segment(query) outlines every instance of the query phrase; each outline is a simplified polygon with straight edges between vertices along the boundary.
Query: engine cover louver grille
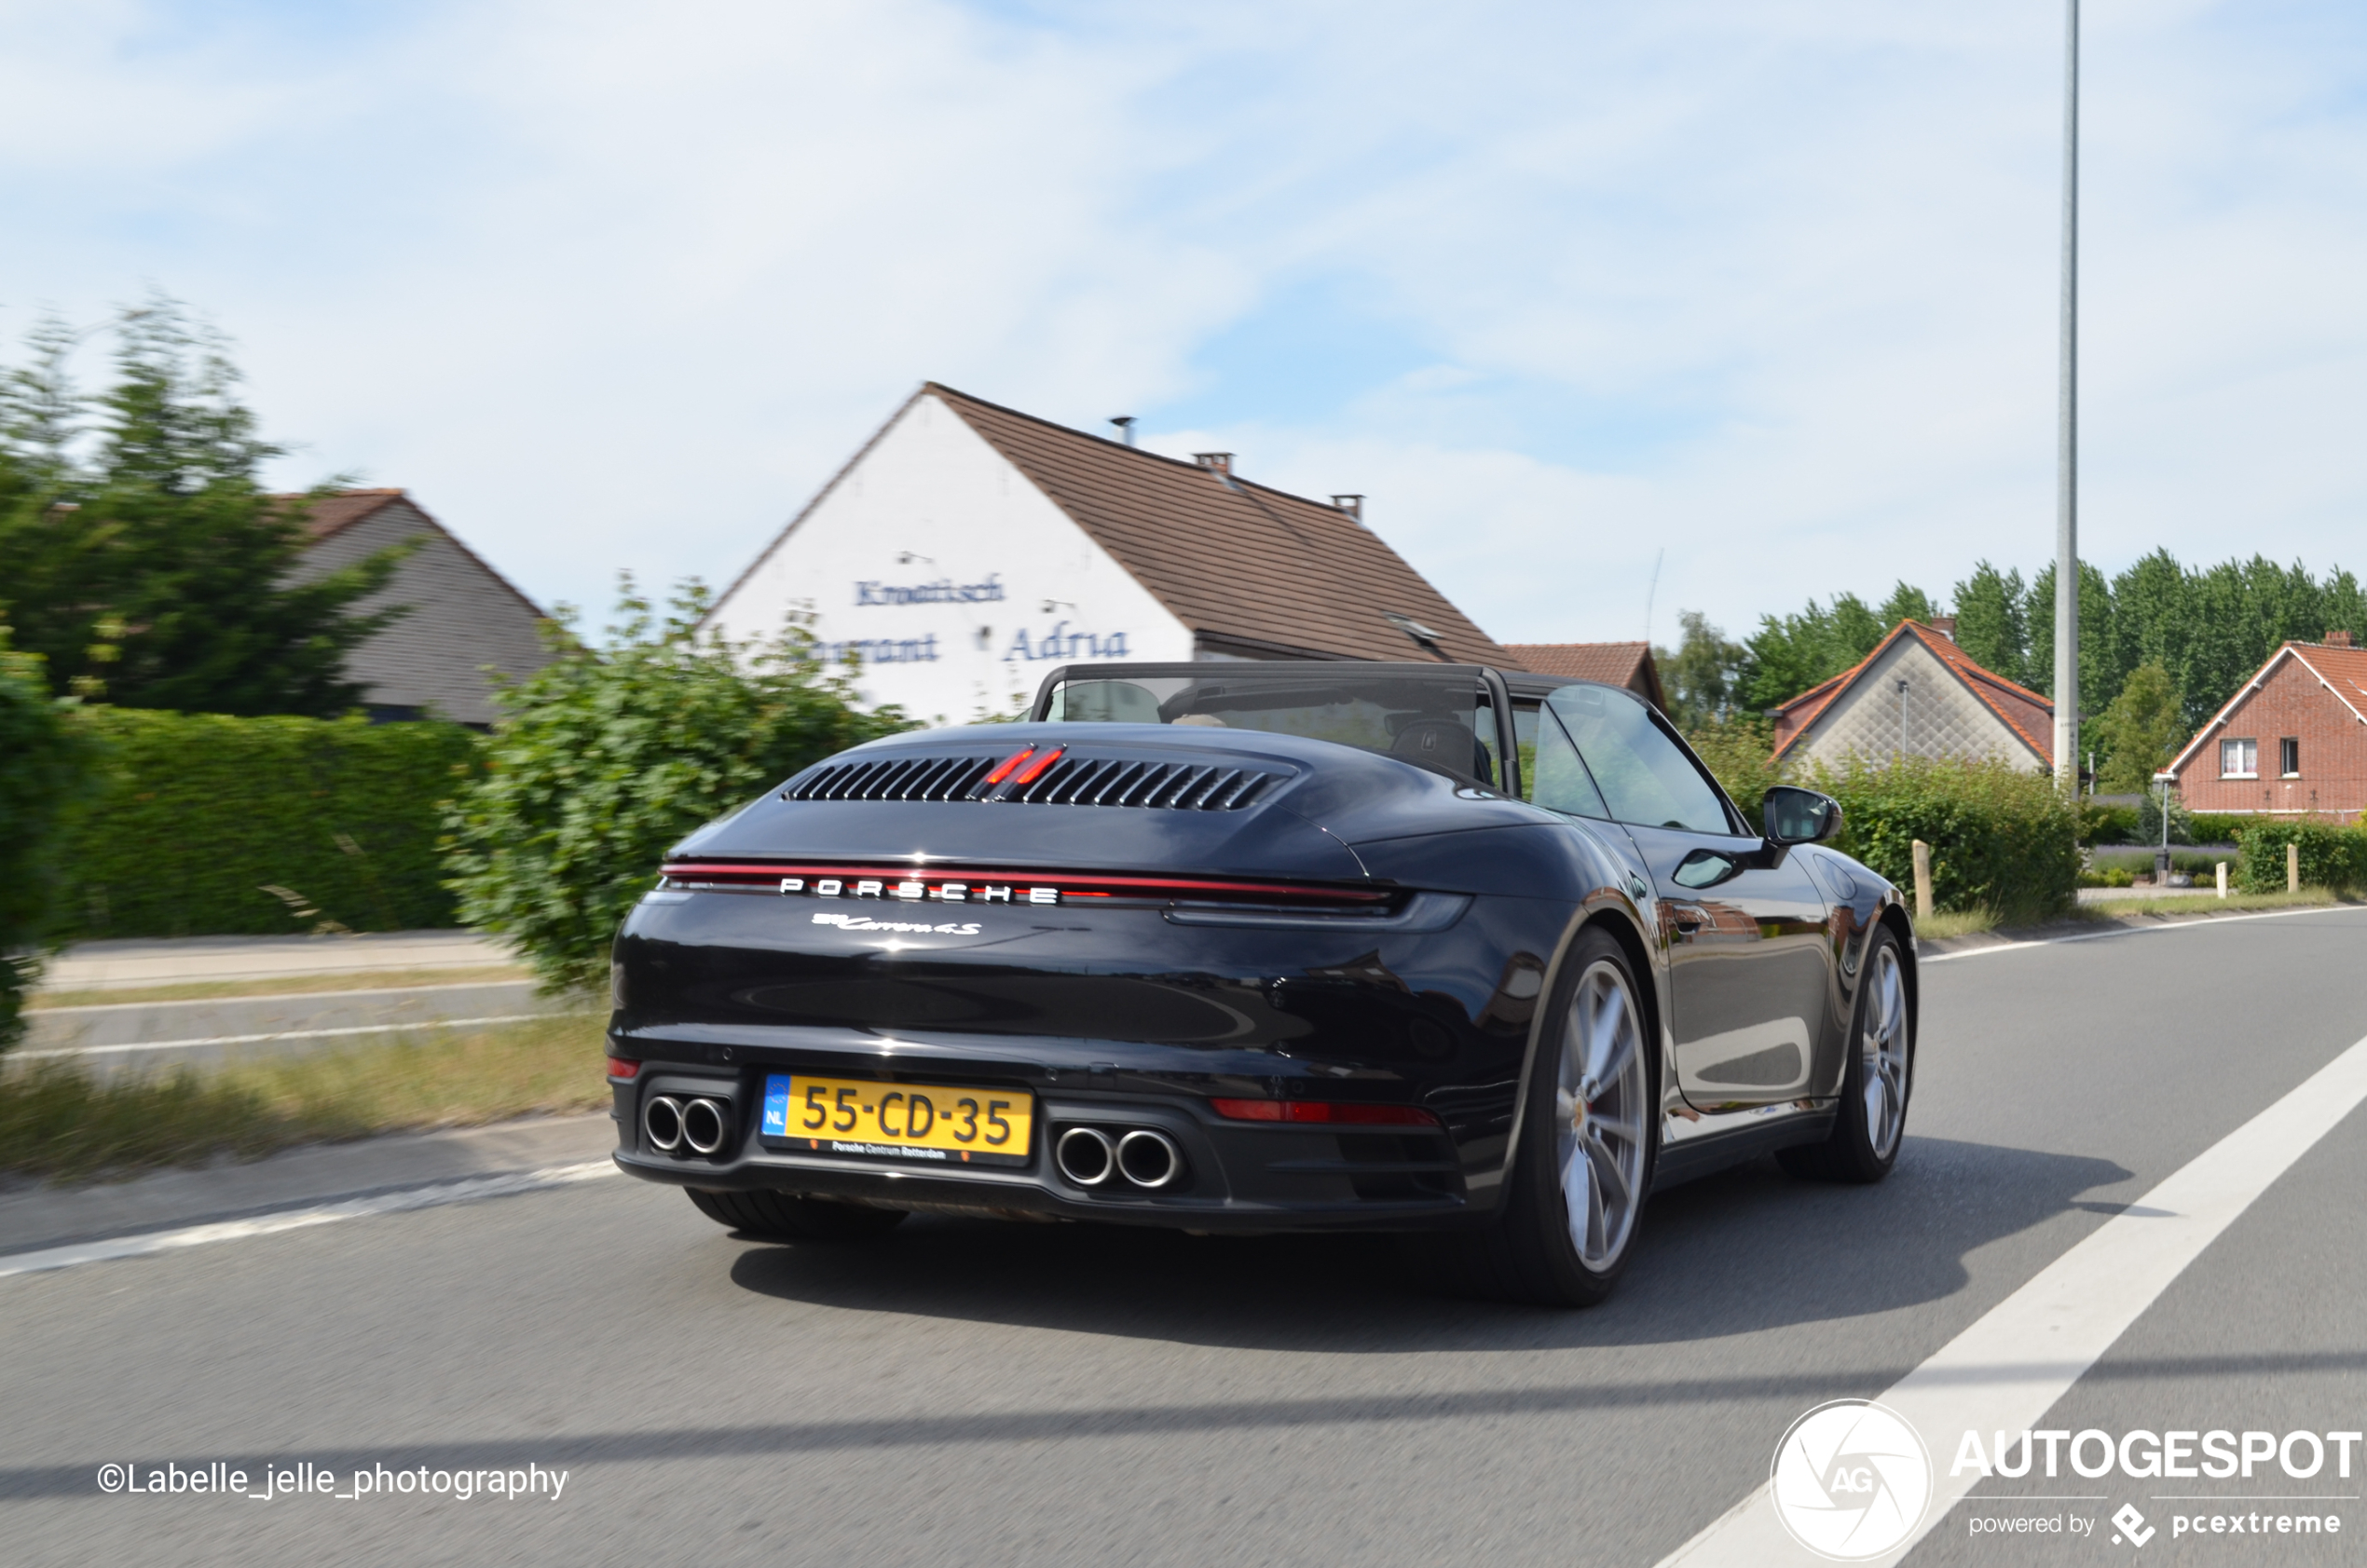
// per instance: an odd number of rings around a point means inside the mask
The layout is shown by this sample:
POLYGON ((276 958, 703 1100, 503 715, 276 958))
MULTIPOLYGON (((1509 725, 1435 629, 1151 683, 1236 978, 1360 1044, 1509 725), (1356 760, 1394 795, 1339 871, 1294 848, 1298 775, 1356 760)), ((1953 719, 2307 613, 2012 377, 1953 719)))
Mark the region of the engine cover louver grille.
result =
POLYGON ((840 764, 819 770, 785 789, 783 798, 794 800, 971 801, 1211 811, 1238 810, 1252 803, 1279 775, 1254 769, 1186 762, 1157 762, 1063 755, 1044 770, 1021 769, 1013 779, 988 782, 999 760, 992 757, 899 758, 840 764))

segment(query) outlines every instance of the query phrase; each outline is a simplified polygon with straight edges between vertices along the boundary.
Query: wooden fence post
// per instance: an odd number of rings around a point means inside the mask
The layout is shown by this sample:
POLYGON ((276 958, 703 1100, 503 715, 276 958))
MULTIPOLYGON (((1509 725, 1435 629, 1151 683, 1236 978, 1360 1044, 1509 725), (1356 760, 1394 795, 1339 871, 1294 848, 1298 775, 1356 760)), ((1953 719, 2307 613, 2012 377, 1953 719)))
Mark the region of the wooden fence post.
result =
POLYGON ((1918 920, 1929 920, 1934 912, 1930 848, 1927 842, 1918 839, 1911 844, 1916 916, 1918 920))
POLYGON ((2286 860, 2288 893, 2296 893, 2300 892, 2299 849, 2297 840, 2288 841, 2286 860))
POLYGON ((2226 898, 2228 891, 2228 877, 2227 863, 2223 860, 2216 863, 2215 871, 2217 895, 2221 900, 2226 898))

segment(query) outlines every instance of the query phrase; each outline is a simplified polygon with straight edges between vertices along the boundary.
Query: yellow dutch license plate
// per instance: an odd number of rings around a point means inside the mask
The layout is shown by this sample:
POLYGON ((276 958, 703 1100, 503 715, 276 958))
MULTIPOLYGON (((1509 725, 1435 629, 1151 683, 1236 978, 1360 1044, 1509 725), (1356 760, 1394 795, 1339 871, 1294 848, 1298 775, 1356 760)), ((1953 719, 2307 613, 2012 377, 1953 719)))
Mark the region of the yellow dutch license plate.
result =
POLYGON ((845 1080, 798 1073, 773 1073, 767 1075, 759 1133, 767 1146, 825 1153, 894 1158, 940 1164, 1020 1165, 1026 1162, 1032 1146, 1033 1098, 1027 1091, 845 1080))

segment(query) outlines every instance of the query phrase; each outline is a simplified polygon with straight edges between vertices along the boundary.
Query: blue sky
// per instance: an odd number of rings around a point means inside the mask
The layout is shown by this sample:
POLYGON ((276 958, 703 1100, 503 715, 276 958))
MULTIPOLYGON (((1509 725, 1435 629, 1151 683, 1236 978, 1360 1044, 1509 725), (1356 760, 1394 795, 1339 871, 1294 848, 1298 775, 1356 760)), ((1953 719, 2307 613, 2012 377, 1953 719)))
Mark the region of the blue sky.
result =
MULTIPOLYGON (((1733 631, 1839 588, 1878 597, 1902 577, 1942 593, 1982 555, 2028 569, 2051 552, 2060 6, 1674 0, 1658 5, 958 5, 937 0, 648 6, 524 0, 397 7, 0 2, 0 334, 16 338, 45 308, 84 323, 157 286, 185 298, 233 336, 291 485, 341 470, 404 486, 540 598, 605 606, 615 569, 726 581, 922 378, 1085 427, 1129 412, 1158 450, 1234 449, 1245 474, 1309 494, 1364 491, 1373 525, 1503 640, 1637 636, 1654 559, 1664 554, 1653 631, 1699 607, 1733 631)), ((2084 552, 2111 570, 2160 544, 2200 560, 2243 552, 2366 569, 2367 441, 2367 8, 2333 3, 2091 0, 2087 9, 2084 552)))

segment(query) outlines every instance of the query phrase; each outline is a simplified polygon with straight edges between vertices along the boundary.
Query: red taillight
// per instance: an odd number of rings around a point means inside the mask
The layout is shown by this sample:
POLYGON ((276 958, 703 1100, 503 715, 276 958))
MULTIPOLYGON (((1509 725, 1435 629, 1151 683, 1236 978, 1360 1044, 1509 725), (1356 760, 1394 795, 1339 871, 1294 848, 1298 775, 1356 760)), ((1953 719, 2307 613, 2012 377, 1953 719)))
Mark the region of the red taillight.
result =
POLYGON ((1011 782, 1014 787, 1022 787, 1032 783, 1045 772, 1064 752, 1065 747, 1057 747, 1045 753, 1012 778, 1011 782))
POLYGON ((609 1057, 607 1060, 607 1071, 609 1079, 629 1080, 636 1078, 641 1067, 641 1062, 609 1057))
POLYGON ((1031 756, 1034 755, 1034 747, 1027 747, 1006 758, 988 773, 980 786, 982 788, 999 784, 1031 756))
POLYGON ((1209 1102, 1219 1116, 1233 1120, 1329 1125, 1438 1126, 1438 1118, 1427 1110, 1413 1106, 1318 1101, 1218 1098, 1209 1102))

